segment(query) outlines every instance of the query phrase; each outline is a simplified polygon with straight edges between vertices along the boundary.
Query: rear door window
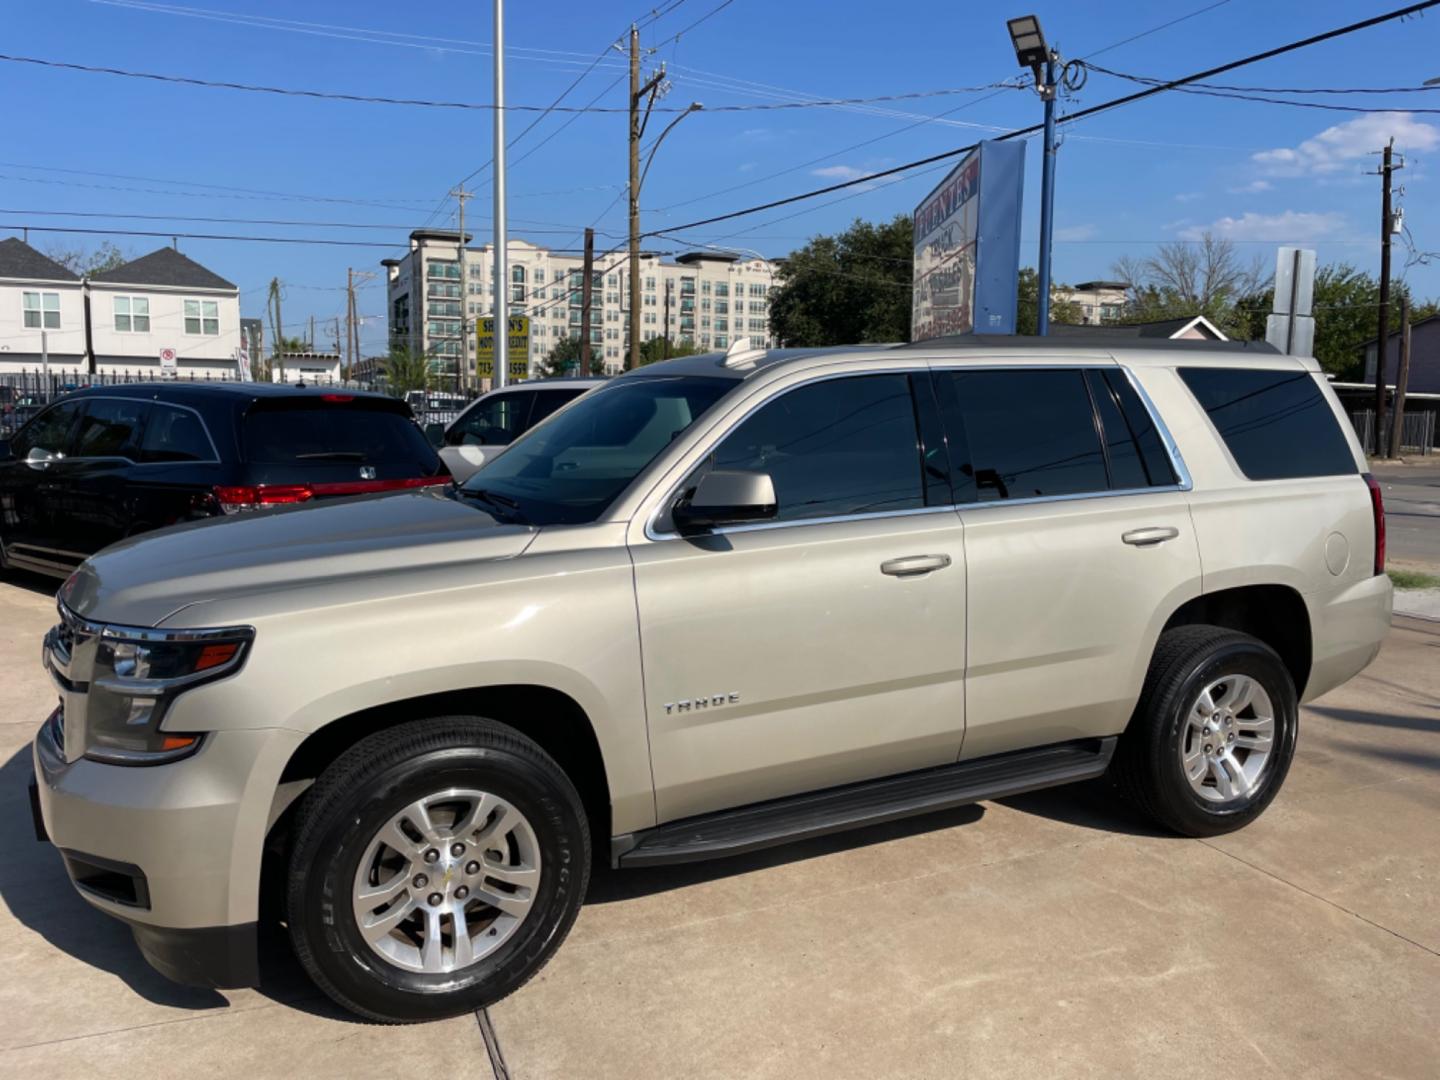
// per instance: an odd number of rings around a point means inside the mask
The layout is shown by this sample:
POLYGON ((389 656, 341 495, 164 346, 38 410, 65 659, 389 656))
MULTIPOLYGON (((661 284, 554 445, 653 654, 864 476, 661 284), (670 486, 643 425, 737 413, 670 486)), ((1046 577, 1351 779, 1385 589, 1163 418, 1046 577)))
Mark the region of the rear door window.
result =
POLYGON ((332 402, 300 398, 258 401, 243 418, 242 431, 244 454, 249 462, 271 465, 301 465, 317 462, 371 464, 422 463, 429 467, 437 461, 433 450, 411 418, 386 402, 372 403, 364 398, 332 402))
POLYGON ((1176 484, 1177 478, 1153 420, 1126 377, 1120 371, 1092 369, 1086 375, 1105 438, 1105 447, 1112 488, 1124 490, 1176 484))
POLYGON ((936 372, 935 384, 950 443, 957 502, 980 502, 1104 492, 1109 488, 1105 457, 1083 369, 984 369, 936 372))
POLYGON ((151 413, 141 439, 139 460, 145 463, 204 461, 214 460, 216 456, 201 419, 192 411, 162 404, 156 404, 151 407, 151 413))
POLYGON ((517 391, 493 396, 479 402, 456 422, 447 434, 446 442, 451 445, 473 445, 506 446, 533 424, 529 418, 537 393, 530 391, 517 391))
POLYGON ((1250 480, 1262 480, 1352 474, 1359 471, 1348 442, 1331 407, 1310 372, 1209 367, 1179 368, 1180 376, 1209 417, 1244 475, 1250 480))

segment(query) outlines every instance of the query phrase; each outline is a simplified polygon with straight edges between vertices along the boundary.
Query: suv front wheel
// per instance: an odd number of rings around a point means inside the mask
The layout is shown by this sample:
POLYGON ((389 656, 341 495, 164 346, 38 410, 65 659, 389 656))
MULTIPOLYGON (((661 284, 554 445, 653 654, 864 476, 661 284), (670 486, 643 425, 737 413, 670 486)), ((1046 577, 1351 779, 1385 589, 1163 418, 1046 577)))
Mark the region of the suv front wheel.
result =
POLYGON ((1187 836, 1213 836, 1239 829, 1255 819, 1277 795, 1294 755, 1298 710, 1296 690, 1286 666, 1271 648, 1252 636, 1219 627, 1198 625, 1175 628, 1161 635, 1135 712, 1117 750, 1112 775, 1119 789, 1158 823, 1187 836))
POLYGON ((537 744, 505 725, 477 718, 450 717, 412 722, 368 736, 336 760, 304 796, 290 862, 286 918, 297 956, 317 985, 339 1004, 364 1017, 383 1022, 413 1022, 455 1015, 489 1004, 518 988, 543 966, 572 926, 584 896, 590 865, 589 832, 579 796, 560 767, 537 744))

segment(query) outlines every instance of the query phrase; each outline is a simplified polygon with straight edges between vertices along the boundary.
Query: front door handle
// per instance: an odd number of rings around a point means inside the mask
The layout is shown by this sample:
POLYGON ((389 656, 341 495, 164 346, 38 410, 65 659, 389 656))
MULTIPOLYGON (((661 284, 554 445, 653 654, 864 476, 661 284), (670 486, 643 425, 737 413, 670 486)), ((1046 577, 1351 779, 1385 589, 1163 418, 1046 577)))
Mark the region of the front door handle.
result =
POLYGON ((942 553, 935 555, 916 555, 891 559, 881 564, 881 572, 887 575, 901 577, 921 575, 951 566, 951 557, 942 553))
POLYGON ((1178 528, 1166 526, 1164 527, 1150 527, 1131 530, 1122 534, 1122 541, 1127 544, 1137 546, 1152 546, 1178 537, 1179 533, 1178 528))

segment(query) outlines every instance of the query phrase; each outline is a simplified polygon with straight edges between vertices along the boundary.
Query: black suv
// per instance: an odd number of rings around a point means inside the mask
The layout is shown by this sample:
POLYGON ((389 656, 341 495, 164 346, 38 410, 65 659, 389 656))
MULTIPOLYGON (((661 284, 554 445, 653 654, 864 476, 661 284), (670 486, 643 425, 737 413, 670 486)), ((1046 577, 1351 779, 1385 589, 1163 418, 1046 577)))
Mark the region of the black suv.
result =
POLYGON ((72 394, 43 410, 0 446, 0 567, 11 566, 65 576, 90 555, 120 539, 177 522, 277 505, 449 482, 450 475, 400 400, 369 393, 238 382, 201 384, 157 383, 88 388, 72 394))

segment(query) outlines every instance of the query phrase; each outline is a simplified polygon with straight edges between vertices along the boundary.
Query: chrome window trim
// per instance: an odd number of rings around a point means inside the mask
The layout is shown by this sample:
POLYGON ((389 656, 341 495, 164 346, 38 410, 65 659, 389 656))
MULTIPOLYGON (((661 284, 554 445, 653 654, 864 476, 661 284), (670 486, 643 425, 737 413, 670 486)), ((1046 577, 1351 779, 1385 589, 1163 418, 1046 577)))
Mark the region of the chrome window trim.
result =
MULTIPOLYGON (((931 363, 922 368, 886 368, 868 371, 831 372, 797 383, 759 401, 735 420, 711 445, 712 449, 761 407, 797 389, 831 379, 879 374, 912 374, 959 370, 1104 370, 1112 366, 1121 370, 1155 425, 1178 479, 1176 484, 1021 498, 963 502, 898 511, 883 511, 787 521, 763 522, 709 529, 701 535, 711 536, 789 528, 982 509, 1163 493, 1189 492, 1194 484, 1177 444, 1149 395, 1136 379, 1129 367, 1111 358, 1109 365, 1092 356, 1078 361, 1036 364, 931 363)), ((688 476, 688 472, 661 499, 646 521, 644 532, 645 539, 655 542, 684 538, 679 532, 660 532, 655 524, 670 504, 688 476)))
POLYGON ((70 399, 83 406, 88 402, 98 400, 128 401, 186 411, 193 414, 205 435, 213 456, 209 459, 194 459, 166 462, 141 462, 122 455, 69 456, 62 459, 67 462, 123 461, 134 467, 146 467, 184 465, 222 465, 215 442, 201 413, 193 407, 154 398, 135 397, 122 394, 94 394, 70 399))

